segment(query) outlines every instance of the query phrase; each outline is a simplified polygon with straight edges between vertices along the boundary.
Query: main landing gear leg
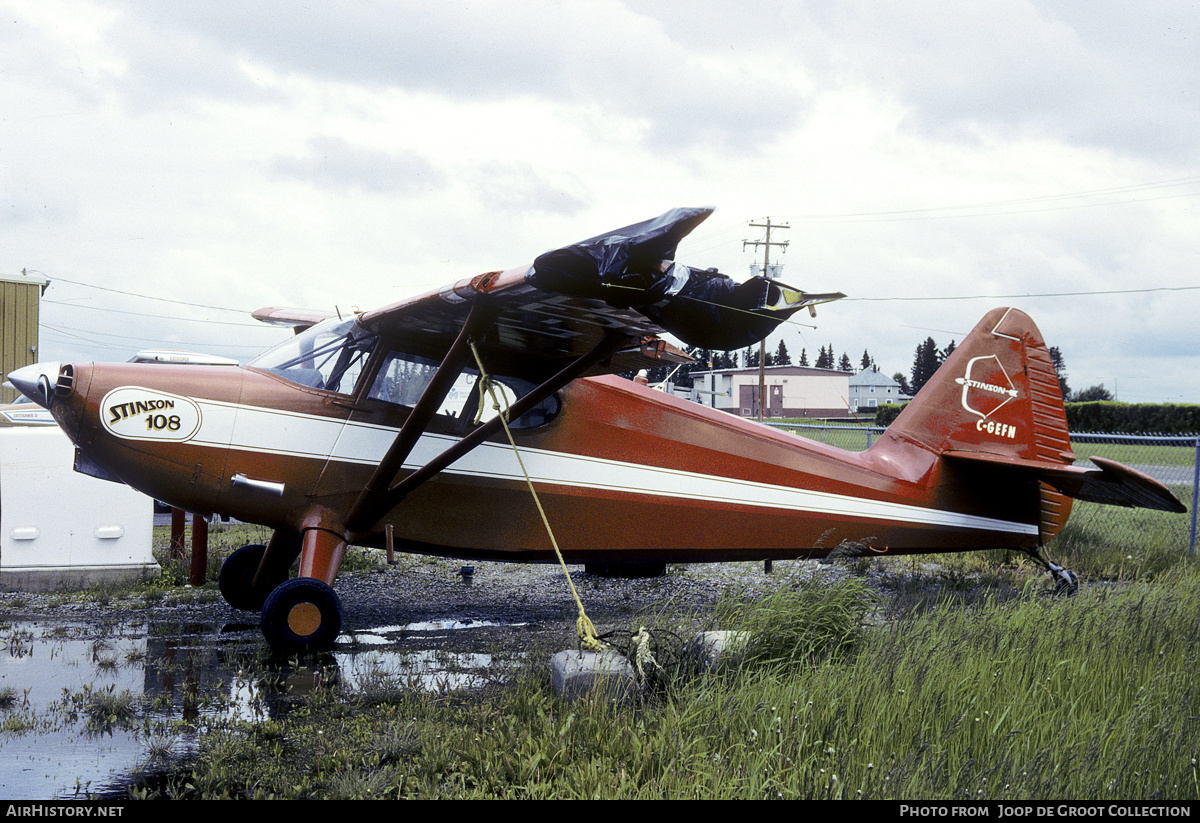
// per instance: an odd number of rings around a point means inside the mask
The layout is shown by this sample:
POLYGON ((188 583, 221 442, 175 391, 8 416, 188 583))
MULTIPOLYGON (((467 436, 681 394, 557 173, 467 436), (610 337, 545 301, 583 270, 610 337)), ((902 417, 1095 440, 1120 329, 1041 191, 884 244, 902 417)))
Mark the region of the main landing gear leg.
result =
POLYGON ((1025 550, 1031 557, 1043 566, 1054 582, 1054 590, 1056 594, 1072 595, 1078 590, 1078 578, 1074 572, 1045 558, 1043 546, 1036 549, 1025 550))
POLYGON ((285 582, 273 590, 267 598, 262 611, 262 628, 264 635, 274 651, 286 655, 324 651, 332 648, 341 629, 343 614, 341 602, 331 587, 346 551, 346 543, 340 534, 321 528, 308 528, 303 534, 299 576, 285 582))

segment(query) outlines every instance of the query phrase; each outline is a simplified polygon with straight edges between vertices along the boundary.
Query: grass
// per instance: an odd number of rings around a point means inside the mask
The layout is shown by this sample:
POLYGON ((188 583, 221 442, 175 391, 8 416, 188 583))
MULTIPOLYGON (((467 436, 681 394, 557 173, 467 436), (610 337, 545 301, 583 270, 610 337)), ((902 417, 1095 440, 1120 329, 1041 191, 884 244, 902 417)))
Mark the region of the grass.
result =
POLYGON ((1200 622, 1200 567, 1179 553, 1163 567, 1126 566, 1106 584, 1086 586, 1074 597, 1051 597, 1039 569, 1015 555, 978 553, 935 564, 928 558, 896 558, 872 570, 852 561, 845 582, 825 587, 796 578, 756 601, 731 592, 714 615, 714 627, 751 631, 753 640, 741 665, 718 674, 690 674, 682 667, 635 703, 562 702, 549 686, 543 649, 530 651, 530 662, 497 687, 435 696, 396 684, 371 683, 355 694, 333 684, 293 700, 292 710, 254 724, 207 717, 198 753, 165 780, 134 788, 139 796, 335 798, 907 798, 990 801, 1040 798, 1194 800, 1200 797, 1196 762, 1200 755, 1200 685, 1194 682, 1200 651, 1191 634, 1200 622), (914 578, 911 591, 892 584, 914 578))
MULTIPOLYGON (((552 690, 545 667, 550 650, 530 649, 527 661, 490 688, 430 695, 381 674, 353 690, 333 678, 308 694, 282 698, 285 708, 251 722, 220 711, 198 717, 197 748, 182 760, 168 755, 172 736, 161 731, 148 756, 168 770, 133 785, 134 796, 185 798, 841 798, 999 801, 1055 797, 1082 800, 1200 800, 1200 684, 1194 683, 1200 652, 1193 636, 1200 619, 1200 565, 1177 546, 1176 516, 1108 508, 1093 517, 1083 506, 1051 548, 1055 559, 1075 570, 1086 583, 1075 597, 1051 597, 1045 573, 1020 553, 1005 552, 845 561, 846 580, 830 587, 788 578, 761 598, 731 591, 712 617, 712 627, 748 631, 752 638, 741 665, 712 675, 670 665, 667 637, 691 631, 667 615, 655 620, 656 653, 668 674, 635 703, 563 702, 552 690)), ((64 697, 60 711, 81 715, 91 727, 134 726, 148 709, 126 693, 91 687, 64 697)), ((220 530, 217 554, 255 540, 246 526, 220 530)), ((9 693, 0 731, 19 732, 30 723, 9 693)), ((103 647, 94 654, 97 667, 122 665, 116 653, 103 647)), ((381 553, 365 553, 354 562, 373 569, 381 553)), ((19 650, 24 643, 13 634, 6 645, 19 650)))
MULTIPOLYGON (((268 528, 252 524, 234 523, 219 523, 210 527, 205 577, 206 583, 216 583, 221 567, 227 556, 246 544, 267 544, 272 533, 268 528)), ((185 585, 190 577, 189 561, 173 556, 170 551, 170 527, 160 526, 154 529, 153 545, 155 557, 164 571, 158 582, 152 581, 142 587, 142 591, 149 593, 158 591, 162 587, 168 588, 185 585)), ((375 570, 386 567, 384 551, 351 546, 347 551, 341 567, 342 572, 351 572, 375 570)), ((190 544, 184 550, 190 559, 190 544)))
MULTIPOLYGON (((1135 466, 1151 465, 1185 467, 1195 466, 1197 451, 1194 444, 1185 445, 1117 442, 1072 442, 1072 448, 1078 460, 1084 460, 1096 456, 1135 466)), ((807 439, 852 451, 863 451, 881 435, 876 431, 867 432, 875 425, 868 419, 858 426, 849 423, 827 424, 814 420, 773 418, 766 422, 783 425, 782 429, 807 439), (799 428, 790 429, 786 426, 795 426, 799 428)))
MULTIPOLYGON (((1183 554, 1190 556, 1191 524, 1189 515, 1109 506, 1076 501, 1068 524, 1052 543, 1051 548, 1062 563, 1088 579, 1107 579, 1151 576, 1172 568, 1183 554)), ((1174 488, 1176 495, 1190 506, 1190 489, 1174 488)))
MULTIPOLYGON (((197 587, 190 586, 190 545, 185 545, 185 556, 179 557, 172 553, 170 546, 170 528, 165 526, 154 527, 151 549, 161 571, 160 576, 129 584, 100 584, 83 591, 58 593, 57 601, 60 605, 74 601, 86 601, 117 610, 123 609, 136 610, 168 599, 173 602, 205 602, 222 599, 216 584, 222 564, 229 554, 246 544, 265 544, 270 536, 270 529, 252 524, 220 523, 210 527, 204 583, 197 587)), ((352 546, 347 550, 340 573, 352 573, 387 569, 383 551, 352 546)), ((6 604, 11 611, 27 605, 23 599, 12 599, 6 604)), ((5 647, 5 638, 0 634, 0 651, 5 647)))
POLYGON ((20 691, 11 686, 4 686, 0 688, 0 711, 7 711, 17 706, 21 695, 20 691))
POLYGON ((1078 460, 1098 456, 1130 465, 1194 466, 1197 453, 1195 445, 1170 445, 1134 444, 1107 442, 1073 442, 1072 448, 1078 460))
POLYGON ((131 727, 137 718, 138 698, 127 690, 116 691, 115 686, 97 687, 85 683, 79 691, 73 692, 65 690, 61 700, 52 708, 69 719, 84 718, 88 728, 94 731, 106 731, 116 727, 131 727))

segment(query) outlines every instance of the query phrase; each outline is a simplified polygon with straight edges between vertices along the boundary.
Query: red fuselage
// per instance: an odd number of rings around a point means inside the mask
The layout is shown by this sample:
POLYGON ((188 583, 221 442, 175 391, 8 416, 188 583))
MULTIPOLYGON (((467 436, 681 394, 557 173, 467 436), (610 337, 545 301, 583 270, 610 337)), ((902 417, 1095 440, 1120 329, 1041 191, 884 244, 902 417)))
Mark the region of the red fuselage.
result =
MULTIPOLYGON (((414 551, 502 560, 553 560, 550 540, 527 486, 521 462, 533 481, 557 540, 567 559, 698 561, 825 556, 845 541, 897 553, 1038 545, 1040 500, 1036 484, 993 484, 945 464, 933 449, 890 433, 868 452, 850 453, 697 405, 615 376, 576 380, 561 392, 557 415, 543 425, 515 432, 520 463, 503 434, 476 449, 404 499, 358 542, 380 544, 385 525, 392 525, 397 545, 414 551)), ((183 509, 221 514, 295 532, 319 509, 323 525, 337 529, 409 412, 408 407, 308 388, 258 369, 134 364, 80 364, 71 366, 72 388, 65 397, 61 384, 52 407, 56 417, 90 460, 132 486, 183 509)), ((405 473, 425 462, 458 437, 460 420, 438 415, 405 463, 405 473)))

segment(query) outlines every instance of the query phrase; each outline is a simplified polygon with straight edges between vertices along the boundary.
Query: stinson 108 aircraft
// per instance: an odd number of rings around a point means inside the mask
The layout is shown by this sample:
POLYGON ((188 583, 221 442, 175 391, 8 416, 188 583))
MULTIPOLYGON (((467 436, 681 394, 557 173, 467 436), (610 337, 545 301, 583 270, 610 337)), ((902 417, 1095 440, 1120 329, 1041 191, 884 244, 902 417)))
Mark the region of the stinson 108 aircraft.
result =
POLYGON ((1056 373, 1039 331, 1025 313, 1004 307, 989 312, 882 436, 864 453, 845 452, 653 390, 619 374, 691 359, 658 336, 666 332, 703 349, 736 349, 758 341, 791 313, 844 295, 808 294, 759 277, 739 284, 717 272, 674 263, 676 246, 711 210, 678 208, 660 217, 543 254, 531 265, 477 276, 390 306, 344 318, 292 309, 262 309, 256 318, 297 326, 297 335, 242 367, 90 362, 33 364, 9 375, 14 386, 47 408, 77 446, 76 470, 122 482, 189 512, 226 515, 273 529, 268 545, 243 547, 228 558, 220 574, 220 590, 233 607, 262 610, 262 631, 275 650, 287 653, 329 649, 341 630, 342 606, 332 587, 348 544, 383 547, 388 530, 402 551, 502 561, 554 562, 554 548, 525 480, 530 477, 565 560, 600 564, 730 561, 825 557, 833 550, 894 554, 1009 548, 1028 551, 1066 586, 1074 578, 1040 551, 1068 519, 1072 498, 1173 511, 1185 509, 1164 485, 1134 470, 1097 457, 1093 469, 1075 467, 1056 373), (510 405, 500 414, 480 398, 486 386, 500 387, 510 405))

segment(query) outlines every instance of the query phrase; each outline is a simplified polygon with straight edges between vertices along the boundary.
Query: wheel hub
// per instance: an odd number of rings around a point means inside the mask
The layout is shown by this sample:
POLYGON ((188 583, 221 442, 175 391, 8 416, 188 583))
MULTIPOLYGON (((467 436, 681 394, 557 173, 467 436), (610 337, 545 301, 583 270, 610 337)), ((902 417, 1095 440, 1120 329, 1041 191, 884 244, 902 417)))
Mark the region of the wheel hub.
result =
POLYGON ((290 631, 301 637, 308 637, 315 633, 320 626, 322 621, 320 609, 314 604, 309 602, 301 602, 293 606, 288 612, 287 621, 290 631))

